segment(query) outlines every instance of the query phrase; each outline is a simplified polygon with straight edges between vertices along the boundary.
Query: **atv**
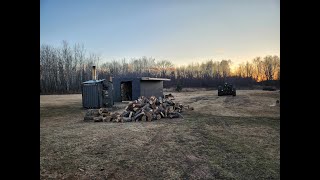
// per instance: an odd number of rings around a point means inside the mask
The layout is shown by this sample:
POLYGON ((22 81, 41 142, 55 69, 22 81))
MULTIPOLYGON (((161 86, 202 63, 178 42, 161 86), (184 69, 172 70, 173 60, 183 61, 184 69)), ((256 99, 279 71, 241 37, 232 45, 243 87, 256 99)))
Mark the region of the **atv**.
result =
POLYGON ((231 84, 226 83, 222 86, 218 86, 218 96, 229 95, 237 96, 236 95, 236 91, 235 87, 231 84))

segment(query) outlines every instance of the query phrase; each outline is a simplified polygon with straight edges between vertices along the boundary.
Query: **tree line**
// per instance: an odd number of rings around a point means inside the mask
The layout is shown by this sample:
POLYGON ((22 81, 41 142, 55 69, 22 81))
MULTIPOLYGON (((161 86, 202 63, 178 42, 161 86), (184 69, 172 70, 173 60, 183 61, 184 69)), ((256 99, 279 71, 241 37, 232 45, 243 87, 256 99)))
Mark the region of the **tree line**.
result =
POLYGON ((122 76, 142 77, 144 76, 168 78, 172 81, 164 81, 164 87, 174 87, 178 84, 184 87, 215 87, 224 82, 230 82, 238 86, 252 86, 262 81, 280 81, 280 59, 277 55, 272 56, 270 55, 263 57, 257 57, 252 60, 238 65, 232 70, 232 60, 226 60, 216 61, 210 60, 200 63, 192 63, 186 66, 176 66, 169 60, 157 60, 151 57, 145 57, 128 59, 113 60, 109 62, 101 62, 102 58, 98 55, 93 53, 87 52, 84 45, 76 44, 72 46, 63 40, 61 47, 54 47, 50 45, 42 44, 40 47, 40 94, 67 93, 77 93, 81 92, 81 83, 88 80, 92 79, 91 74, 92 66, 96 64, 97 70, 97 79, 108 79, 109 77, 122 76))

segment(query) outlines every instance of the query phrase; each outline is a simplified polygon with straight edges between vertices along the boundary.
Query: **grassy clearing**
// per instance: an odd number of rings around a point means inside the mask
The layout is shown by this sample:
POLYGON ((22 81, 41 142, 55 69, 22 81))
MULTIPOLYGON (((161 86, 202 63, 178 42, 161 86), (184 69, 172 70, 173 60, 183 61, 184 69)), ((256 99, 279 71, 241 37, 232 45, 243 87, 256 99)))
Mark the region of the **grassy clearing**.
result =
POLYGON ((78 104, 72 104, 70 105, 57 106, 45 107, 41 107, 40 110, 40 119, 42 119, 42 120, 47 118, 58 117, 62 116, 71 115, 82 114, 83 110, 78 104))
POLYGON ((211 117, 198 115, 195 122, 193 118, 189 119, 190 127, 197 138, 202 140, 198 142, 198 144, 194 151, 197 155, 206 159, 211 170, 211 174, 215 174, 214 178, 223 179, 279 179, 280 165, 280 152, 279 148, 280 144, 280 136, 279 119, 275 118, 266 118, 260 117, 256 118, 240 117, 210 116, 211 117))
MULTIPOLYGON (((280 179, 280 116, 264 116, 240 117, 203 114, 198 108, 192 113, 184 113, 185 119, 162 119, 158 121, 133 123, 104 123, 82 122, 84 110, 81 109, 80 98, 79 103, 67 103, 50 107, 41 107, 40 150, 40 173, 41 179, 280 179)), ((221 100, 221 104, 227 103, 221 100)))

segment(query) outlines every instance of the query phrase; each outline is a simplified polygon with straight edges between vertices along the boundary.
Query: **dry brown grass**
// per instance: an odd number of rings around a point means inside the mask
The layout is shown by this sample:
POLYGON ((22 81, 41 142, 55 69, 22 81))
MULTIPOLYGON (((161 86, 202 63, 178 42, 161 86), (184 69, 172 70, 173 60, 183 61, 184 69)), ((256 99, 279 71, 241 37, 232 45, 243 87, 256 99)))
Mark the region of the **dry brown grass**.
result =
MULTIPOLYGON (((40 96, 40 109, 41 113, 40 132, 40 171, 41 179, 279 179, 280 169, 280 106, 270 107, 280 96, 278 91, 274 92, 254 90, 239 90, 236 97, 228 96, 217 97, 217 91, 210 91, 172 92, 177 101, 193 106, 195 109, 192 113, 188 112, 184 113, 185 119, 163 119, 151 122, 125 123, 102 123, 84 122, 83 118, 85 111, 81 106, 81 95, 50 95, 40 96)), ((114 111, 122 111, 126 103, 117 103, 114 111)))

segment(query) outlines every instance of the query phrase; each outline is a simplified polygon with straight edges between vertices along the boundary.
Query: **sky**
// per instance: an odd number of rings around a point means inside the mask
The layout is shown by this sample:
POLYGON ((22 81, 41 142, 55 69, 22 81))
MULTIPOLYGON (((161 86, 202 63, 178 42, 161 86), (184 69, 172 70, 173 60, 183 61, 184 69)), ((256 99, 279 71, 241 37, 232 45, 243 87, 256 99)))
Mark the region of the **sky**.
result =
POLYGON ((230 59, 235 64, 251 60, 257 56, 276 55, 280 56, 280 0, 40 0, 40 44, 47 44, 55 46, 61 46, 64 39, 71 45, 78 43, 83 44, 87 52, 95 53, 101 56, 103 62, 114 60, 137 58, 144 56, 152 57, 158 60, 170 60, 176 65, 186 65, 192 62, 204 62, 211 59, 217 61, 224 59, 230 59))

